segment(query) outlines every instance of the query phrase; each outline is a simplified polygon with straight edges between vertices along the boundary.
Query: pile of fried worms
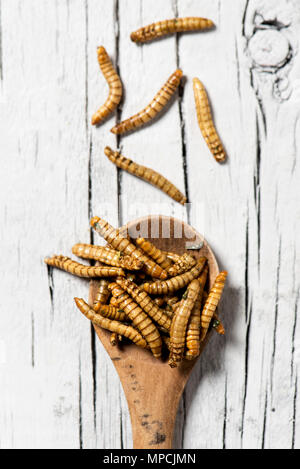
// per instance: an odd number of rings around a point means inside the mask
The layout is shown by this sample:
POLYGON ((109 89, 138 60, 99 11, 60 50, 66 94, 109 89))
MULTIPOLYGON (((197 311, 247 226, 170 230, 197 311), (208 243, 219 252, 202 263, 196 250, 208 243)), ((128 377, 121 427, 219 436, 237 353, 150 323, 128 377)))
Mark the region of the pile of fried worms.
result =
POLYGON ((47 265, 61 269, 80 277, 98 279, 97 293, 92 305, 79 298, 74 299, 78 308, 93 324, 111 332, 111 345, 116 346, 119 342, 128 340, 145 349, 149 349, 155 358, 162 358, 163 348, 169 355, 169 365, 174 369, 183 359, 192 360, 199 356, 201 343, 206 337, 208 331, 212 326, 221 336, 225 333, 223 325, 217 315, 216 310, 222 294, 227 275, 226 271, 221 272, 216 278, 210 292, 206 288, 208 281, 209 267, 206 257, 201 257, 197 260, 188 252, 181 254, 161 251, 149 241, 143 238, 132 239, 114 228, 106 221, 95 216, 91 221, 91 225, 107 242, 106 247, 86 244, 75 244, 71 250, 77 257, 98 262, 95 266, 81 264, 65 256, 57 255, 44 259, 47 265))

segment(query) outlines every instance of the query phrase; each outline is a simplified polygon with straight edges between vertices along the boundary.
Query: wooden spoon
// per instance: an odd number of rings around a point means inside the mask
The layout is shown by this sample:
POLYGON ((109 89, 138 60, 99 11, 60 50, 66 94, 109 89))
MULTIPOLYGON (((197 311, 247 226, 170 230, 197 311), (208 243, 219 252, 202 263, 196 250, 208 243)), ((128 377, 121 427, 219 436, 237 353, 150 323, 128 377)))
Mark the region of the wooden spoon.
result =
MULTIPOLYGON (((113 362, 118 373, 126 396, 131 418, 133 437, 133 444, 135 449, 168 449, 172 448, 173 431, 179 402, 185 386, 196 361, 184 361, 176 368, 171 369, 166 361, 155 359, 150 352, 131 344, 112 347, 110 343, 110 332, 95 326, 96 333, 113 362)), ((158 216, 149 216, 131 222, 122 228, 125 233, 127 229, 130 236, 134 238, 141 236, 151 241, 162 250, 175 252, 182 255, 186 250, 186 242, 190 245, 198 245, 203 242, 203 247, 199 250, 192 251, 196 258, 203 256, 207 257, 209 265, 209 287, 210 289, 219 271, 217 263, 212 251, 201 235, 188 225, 179 220, 170 217, 158 216)), ((94 301, 97 288, 97 281, 91 281, 89 303, 94 301)), ((209 338, 210 333, 201 346, 201 353, 209 338)))

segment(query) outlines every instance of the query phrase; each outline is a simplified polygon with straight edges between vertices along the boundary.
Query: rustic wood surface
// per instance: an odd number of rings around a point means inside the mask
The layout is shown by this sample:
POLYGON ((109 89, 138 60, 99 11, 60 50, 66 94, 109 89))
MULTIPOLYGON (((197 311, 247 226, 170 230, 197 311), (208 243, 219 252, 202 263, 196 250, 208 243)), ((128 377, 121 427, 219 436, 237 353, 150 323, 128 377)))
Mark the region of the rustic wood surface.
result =
POLYGON ((0 338, 0 448, 132 448, 132 436, 128 409, 117 373, 90 325, 76 310, 72 298, 88 296, 88 282, 45 267, 42 257, 55 253, 70 255, 72 243, 94 241, 88 222, 91 215, 100 215, 119 227, 130 220, 152 213, 177 216, 205 235, 221 266, 230 272, 221 310, 227 332, 225 339, 213 336, 196 366, 182 398, 177 419, 174 447, 182 448, 300 448, 300 408, 298 395, 300 358, 300 322, 297 318, 299 302, 300 206, 299 201, 300 75, 299 39, 300 35, 300 4, 297 0, 0 0, 0 42, 1 222, 0 227, 2 248, 0 338), (179 66, 187 77, 185 86, 160 119, 136 133, 118 139, 108 131, 118 119, 126 118, 146 105, 166 79, 179 66), (192 205, 188 210, 149 185, 117 170, 102 153, 105 145, 121 148, 123 154, 162 173, 187 194, 192 205), (129 33, 142 25, 177 16, 206 16, 215 22, 217 28, 211 32, 183 34, 140 46, 130 42, 129 33), (192 79, 197 75, 206 86, 212 103, 216 125, 229 156, 226 165, 217 165, 201 137, 194 110, 192 79), (108 89, 97 64, 96 47, 103 44, 119 69, 125 90, 125 98, 118 113, 96 129, 90 125, 91 116, 107 97, 108 89))

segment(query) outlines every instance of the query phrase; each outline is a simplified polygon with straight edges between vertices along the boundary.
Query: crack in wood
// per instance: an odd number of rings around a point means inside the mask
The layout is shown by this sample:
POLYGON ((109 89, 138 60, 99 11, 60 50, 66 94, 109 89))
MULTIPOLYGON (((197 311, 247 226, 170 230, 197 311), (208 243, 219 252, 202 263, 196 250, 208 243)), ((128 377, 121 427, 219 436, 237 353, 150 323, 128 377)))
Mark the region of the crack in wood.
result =
MULTIPOLYGON (((187 220, 190 224, 190 211, 189 196, 188 173, 187 155, 186 142, 186 137, 185 122, 183 110, 184 87, 182 81, 178 88, 178 104, 180 123, 181 140, 182 160, 182 165, 183 169, 184 179, 185 194, 187 199, 187 203, 186 207, 187 211, 187 220)), ((180 68, 179 35, 180 34, 176 33, 175 38, 176 64, 177 68, 180 68)), ((175 18, 178 18, 178 0, 172 0, 172 6, 174 13, 175 18)))
POLYGON ((50 306, 51 304, 50 313, 51 318, 53 321, 54 313, 54 288, 53 273, 53 269, 51 266, 47 265, 47 271, 48 285, 50 297, 50 306))
POLYGON ((242 412, 241 433, 241 443, 243 440, 244 430, 245 418, 246 404, 248 389, 248 380, 249 358, 249 349, 250 333, 251 329, 252 309, 252 299, 249 308, 249 313, 246 331, 245 350, 245 368, 244 385, 244 389, 242 405, 242 412))
POLYGON ((31 365, 33 369, 35 366, 35 329, 34 318, 34 314, 32 311, 31 316, 31 365))
POLYGON ((292 442, 292 449, 295 449, 295 445, 296 429, 296 424, 297 406, 297 401, 298 383, 298 376, 296 376, 295 383, 295 387, 293 403, 293 417, 292 442))
POLYGON ((274 322, 273 341, 273 345, 271 359, 271 380, 270 384, 271 396, 271 404, 272 402, 273 387, 274 373, 275 356, 276 350, 276 341, 278 322, 278 313, 279 291, 279 282, 280 278, 281 260, 281 236, 279 239, 278 253, 277 266, 276 274, 275 305, 275 315, 274 322))
POLYGON ((265 449, 265 441, 266 429, 267 417, 268 399, 268 393, 266 389, 265 397, 264 412, 263 425, 262 436, 262 440, 261 449, 265 449))

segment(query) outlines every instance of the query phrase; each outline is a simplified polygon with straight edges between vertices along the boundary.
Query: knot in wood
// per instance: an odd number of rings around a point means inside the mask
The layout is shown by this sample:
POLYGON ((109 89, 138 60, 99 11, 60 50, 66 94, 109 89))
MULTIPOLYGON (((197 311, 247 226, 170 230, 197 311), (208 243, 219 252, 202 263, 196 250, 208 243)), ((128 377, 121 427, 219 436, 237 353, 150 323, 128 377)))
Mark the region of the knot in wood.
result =
POLYGON ((281 68, 289 61, 291 53, 291 47, 287 37, 279 31, 271 29, 261 30, 256 31, 249 41, 248 47, 250 55, 255 65, 262 68, 274 70, 281 68))

